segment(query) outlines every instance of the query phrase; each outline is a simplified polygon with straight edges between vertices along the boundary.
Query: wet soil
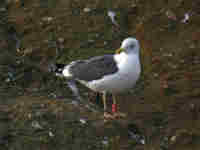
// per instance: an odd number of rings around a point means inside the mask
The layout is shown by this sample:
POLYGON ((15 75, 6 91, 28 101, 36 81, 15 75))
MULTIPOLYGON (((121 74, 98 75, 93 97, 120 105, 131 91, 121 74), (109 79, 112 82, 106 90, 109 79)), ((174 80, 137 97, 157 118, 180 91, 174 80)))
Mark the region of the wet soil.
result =
POLYGON ((200 3, 196 1, 177 0, 171 1, 165 0, 155 1, 136 0, 112 1, 88 0, 84 1, 76 0, 60 0, 56 1, 50 0, 31 0, 27 1, 21 0, 2 0, 0 7, 0 130, 0 149, 18 150, 33 149, 55 149, 62 150, 66 149, 87 150, 91 149, 120 150, 143 150, 200 150, 200 45, 200 3), (80 91, 86 103, 80 105, 76 103, 76 99, 66 84, 65 80, 55 76, 49 70, 54 63, 67 63, 73 60, 87 58, 93 56, 113 53, 120 45, 120 41, 129 36, 135 37, 140 41, 141 49, 142 75, 135 88, 117 97, 121 111, 127 114, 126 118, 103 123, 101 98, 91 91, 78 84, 80 91), (120 27, 115 26, 107 14, 109 10, 116 13, 116 20, 120 27), (87 103, 93 104, 94 110, 87 108, 87 103))

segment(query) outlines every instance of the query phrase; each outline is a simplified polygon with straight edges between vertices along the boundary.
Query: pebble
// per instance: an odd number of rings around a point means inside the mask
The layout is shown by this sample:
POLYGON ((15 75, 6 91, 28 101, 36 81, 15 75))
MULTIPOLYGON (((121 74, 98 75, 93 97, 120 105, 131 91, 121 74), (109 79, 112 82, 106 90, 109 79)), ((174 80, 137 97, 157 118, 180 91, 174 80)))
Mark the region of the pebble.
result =
POLYGON ((54 137, 55 135, 50 131, 49 130, 49 135, 50 137, 54 137))
POLYGON ((50 93, 49 96, 55 98, 57 98, 57 95, 54 93, 50 93))
POLYGON ((177 65, 173 65, 172 63, 171 67, 174 69, 177 69, 178 66, 177 65))
POLYGON ((30 113, 29 112, 27 116, 29 120, 30 119, 32 118, 32 114, 30 113))
POLYGON ((59 39, 58 37, 58 42, 60 43, 64 43, 65 39, 60 37, 59 39))
POLYGON ((107 45, 108 44, 107 41, 104 41, 104 45, 107 45))
POLYGON ((102 143, 104 145, 108 145, 110 143, 106 140, 103 140, 102 143))
POLYGON ((82 118, 79 120, 82 124, 86 124, 86 120, 82 118))
POLYGON ((46 22, 51 22, 53 19, 53 17, 43 17, 42 20, 46 22))
POLYGON ((89 39, 88 42, 90 43, 94 43, 96 41, 92 39, 89 39))
POLYGON ((109 144, 109 140, 108 137, 104 137, 104 140, 102 140, 102 144, 107 146, 109 144))
POLYGON ((172 57, 174 55, 171 53, 166 53, 162 55, 165 57, 172 57))
POLYGON ((189 14, 190 13, 186 13, 185 15, 184 13, 184 19, 180 21, 183 23, 187 23, 188 22, 190 17, 189 14))
POLYGON ((32 127, 38 129, 42 129, 43 128, 37 121, 33 121, 32 123, 32 127))
POLYGON ((86 7, 86 8, 83 9, 84 12, 87 13, 91 11, 91 9, 86 7))
POLYGON ((116 14, 114 11, 108 11, 108 15, 112 21, 113 22, 115 22, 114 16, 115 18, 116 14))
POLYGON ((153 77, 158 77, 160 75, 157 73, 152 74, 155 76, 153 77))
POLYGON ((188 47, 192 49, 195 48, 195 44, 192 44, 188 47))
POLYGON ((107 15, 109 16, 111 20, 114 25, 119 26, 116 20, 115 19, 116 13, 113 11, 108 11, 107 15))
POLYGON ((170 10, 169 10, 167 11, 166 12, 166 16, 170 19, 175 21, 176 19, 177 21, 177 18, 175 14, 175 13, 170 10))
POLYGON ((5 8, 0 8, 0 12, 4 12, 8 9, 5 8))
POLYGON ((97 34, 96 32, 95 37, 98 38, 99 36, 98 32, 97 34))
POLYGON ((12 80, 10 78, 6 78, 5 82, 10 82, 12 80))
POLYGON ((177 138, 176 136, 172 136, 170 139, 171 142, 175 142, 177 138))

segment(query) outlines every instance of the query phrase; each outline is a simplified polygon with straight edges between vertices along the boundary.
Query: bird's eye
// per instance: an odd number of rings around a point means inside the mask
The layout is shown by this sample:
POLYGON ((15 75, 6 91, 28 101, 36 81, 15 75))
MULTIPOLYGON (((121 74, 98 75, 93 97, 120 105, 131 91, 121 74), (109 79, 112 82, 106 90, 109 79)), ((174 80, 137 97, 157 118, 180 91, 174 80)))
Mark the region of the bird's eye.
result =
POLYGON ((131 45, 129 46, 131 50, 132 49, 134 48, 134 45, 131 45))

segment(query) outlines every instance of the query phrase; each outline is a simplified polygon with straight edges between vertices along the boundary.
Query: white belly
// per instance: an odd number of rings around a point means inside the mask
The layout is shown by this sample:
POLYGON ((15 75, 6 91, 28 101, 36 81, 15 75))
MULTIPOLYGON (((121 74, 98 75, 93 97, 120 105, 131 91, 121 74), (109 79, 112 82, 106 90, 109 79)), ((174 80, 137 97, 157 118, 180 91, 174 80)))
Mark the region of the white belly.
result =
MULTIPOLYGON (((124 57, 123 55, 123 59, 125 60, 120 60, 120 63, 118 64, 119 70, 117 73, 109 75, 103 76, 105 77, 99 80, 95 80, 85 83, 84 84, 89 88, 95 91, 101 92, 105 92, 103 91, 114 93, 123 92, 123 91, 133 87, 138 79, 140 74, 141 69, 140 66, 139 57, 130 56, 124 57)), ((117 60, 122 58, 120 57, 119 57, 115 59, 117 60)))

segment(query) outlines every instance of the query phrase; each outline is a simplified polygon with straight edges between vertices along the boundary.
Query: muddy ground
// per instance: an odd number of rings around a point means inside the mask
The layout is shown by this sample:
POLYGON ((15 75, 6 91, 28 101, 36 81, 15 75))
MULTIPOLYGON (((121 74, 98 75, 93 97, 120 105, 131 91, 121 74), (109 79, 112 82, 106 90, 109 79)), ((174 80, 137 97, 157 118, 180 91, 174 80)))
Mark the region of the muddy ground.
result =
POLYGON ((200 2, 185 0, 154 0, 150 1, 140 0, 113 0, 109 1, 95 0, 56 0, 2 0, 0 7, 0 149, 5 150, 40 150, 52 149, 63 150, 103 150, 191 150, 200 150, 200 145, 200 27, 200 2), (64 79, 57 78, 49 69, 53 63, 67 63, 73 60, 87 58, 93 56, 113 53, 120 45, 120 41, 129 36, 136 37, 141 45, 142 74, 135 88, 117 97, 121 111, 127 114, 126 118, 104 123, 102 117, 102 105, 100 97, 96 97, 94 93, 80 85, 80 92, 87 103, 78 106, 64 79), (108 10, 116 13, 116 21, 120 27, 114 25, 108 15, 108 10), (87 102, 93 104, 94 110, 88 109, 87 102))

